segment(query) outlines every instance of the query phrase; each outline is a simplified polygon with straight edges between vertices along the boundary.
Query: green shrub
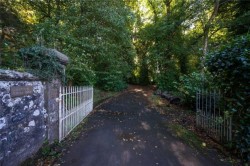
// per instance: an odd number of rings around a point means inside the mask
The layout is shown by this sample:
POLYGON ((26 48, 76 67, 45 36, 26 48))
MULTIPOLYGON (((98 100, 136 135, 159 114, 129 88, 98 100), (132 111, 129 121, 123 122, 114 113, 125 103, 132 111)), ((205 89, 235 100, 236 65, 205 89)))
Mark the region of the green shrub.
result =
POLYGON ((96 74, 84 63, 79 59, 75 58, 67 67, 66 73, 67 77, 67 80, 73 84, 74 85, 92 85, 96 83, 96 74))
POLYGON ((221 47, 219 51, 211 53, 207 58, 206 63, 207 68, 211 72, 214 77, 214 80, 220 88, 226 98, 226 104, 228 108, 234 116, 234 120, 235 136, 234 144, 246 161, 250 161, 250 128, 249 124, 250 120, 250 108, 249 110, 250 102, 250 85, 249 87, 250 79, 250 35, 245 36, 241 36, 228 43, 221 47))
POLYGON ((230 43, 222 47, 222 49, 216 52, 211 53, 208 57, 206 63, 207 68, 211 72, 214 77, 214 79, 224 92, 227 96, 235 96, 238 92, 240 93, 244 93, 249 92, 250 88, 249 86, 250 76, 250 36, 246 36, 244 37, 240 37, 236 39, 230 43))
POLYGON ((193 106, 195 102, 196 94, 196 92, 202 89, 207 89, 211 88, 212 84, 211 83, 211 75, 208 73, 201 73, 193 72, 193 73, 186 75, 184 75, 180 76, 180 80, 177 84, 177 82, 175 82, 175 87, 178 91, 181 96, 180 96, 185 104, 187 104, 193 106))
POLYGON ((160 73, 159 74, 156 78, 156 82, 158 89, 163 90, 172 91, 176 90, 173 88, 175 88, 174 83, 177 79, 178 81, 178 74, 173 70, 169 70, 168 72, 160 73))
POLYGON ((126 82, 125 81, 121 72, 117 71, 113 71, 111 72, 98 72, 98 80, 97 85, 103 89, 109 91, 120 91, 126 88, 127 86, 126 82))

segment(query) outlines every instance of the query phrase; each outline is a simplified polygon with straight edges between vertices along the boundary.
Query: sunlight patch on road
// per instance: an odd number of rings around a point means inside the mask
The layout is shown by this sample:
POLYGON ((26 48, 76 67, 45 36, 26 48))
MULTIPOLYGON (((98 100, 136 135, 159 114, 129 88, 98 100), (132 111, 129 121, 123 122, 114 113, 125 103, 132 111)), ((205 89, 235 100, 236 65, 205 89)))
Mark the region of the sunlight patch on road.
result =
POLYGON ((173 142, 172 144, 171 142, 171 146, 170 144, 172 150, 174 154, 177 158, 180 164, 185 166, 194 165, 201 165, 201 163, 195 158, 190 154, 191 153, 187 151, 183 143, 179 142, 173 142))
POLYGON ((146 130, 150 130, 151 129, 150 125, 146 122, 141 122, 142 128, 146 130))

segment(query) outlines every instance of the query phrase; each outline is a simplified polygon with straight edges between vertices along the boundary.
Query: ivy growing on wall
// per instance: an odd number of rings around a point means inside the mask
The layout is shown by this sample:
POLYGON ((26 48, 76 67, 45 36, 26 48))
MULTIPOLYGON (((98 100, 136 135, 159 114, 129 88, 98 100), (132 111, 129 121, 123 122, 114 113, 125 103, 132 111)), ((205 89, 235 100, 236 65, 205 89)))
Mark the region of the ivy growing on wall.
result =
POLYGON ((59 62, 59 59, 54 55, 56 54, 52 52, 48 52, 48 51, 45 47, 39 46, 32 46, 34 47, 20 49, 19 54, 18 54, 23 61, 24 63, 24 67, 26 71, 42 79, 51 81, 54 78, 59 78, 63 80, 64 76, 64 69, 63 65, 59 62))

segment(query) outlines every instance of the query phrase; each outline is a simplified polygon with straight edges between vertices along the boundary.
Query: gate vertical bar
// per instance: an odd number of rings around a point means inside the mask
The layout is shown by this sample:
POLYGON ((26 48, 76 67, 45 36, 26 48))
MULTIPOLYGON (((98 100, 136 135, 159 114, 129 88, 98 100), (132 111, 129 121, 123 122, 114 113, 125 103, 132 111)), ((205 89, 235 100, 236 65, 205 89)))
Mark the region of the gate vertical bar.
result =
POLYGON ((198 97, 198 92, 196 92, 196 125, 199 126, 198 121, 198 100, 199 102, 198 97))
POLYGON ((62 124, 62 102, 60 100, 62 96, 60 95, 62 95, 61 90, 61 86, 59 89, 59 140, 61 140, 62 136, 61 138, 62 130, 62 126, 61 128, 62 124))

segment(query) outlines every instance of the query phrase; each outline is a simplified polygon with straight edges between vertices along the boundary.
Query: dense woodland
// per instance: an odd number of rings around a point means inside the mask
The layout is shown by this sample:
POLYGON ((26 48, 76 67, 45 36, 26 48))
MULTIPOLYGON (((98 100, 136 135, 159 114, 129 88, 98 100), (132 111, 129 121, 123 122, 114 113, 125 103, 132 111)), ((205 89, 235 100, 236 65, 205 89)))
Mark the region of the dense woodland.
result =
POLYGON ((0 0, 0 68, 32 72, 44 78, 48 78, 62 73, 61 67, 53 57, 45 57, 40 54, 44 47, 56 49, 70 57, 70 62, 66 69, 66 76, 65 83, 72 85, 92 85, 106 90, 119 91, 127 87, 127 84, 156 85, 158 89, 170 91, 175 95, 180 97, 184 103, 192 106, 195 100, 195 92, 201 88, 220 89, 227 101, 227 113, 234 116, 234 140, 229 147, 236 149, 242 158, 249 161, 250 141, 250 110, 249 106, 250 100, 250 33, 250 1, 246 0, 0 0))

